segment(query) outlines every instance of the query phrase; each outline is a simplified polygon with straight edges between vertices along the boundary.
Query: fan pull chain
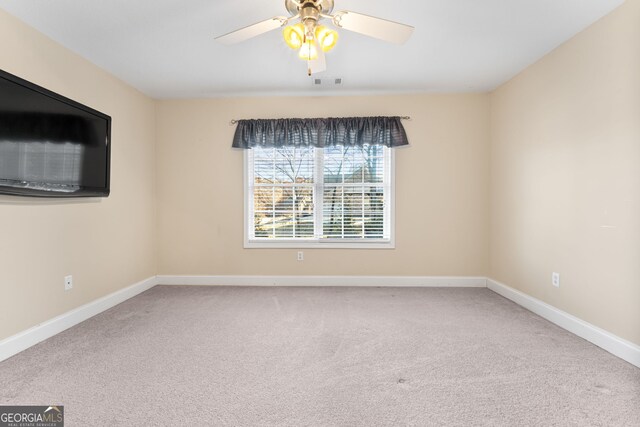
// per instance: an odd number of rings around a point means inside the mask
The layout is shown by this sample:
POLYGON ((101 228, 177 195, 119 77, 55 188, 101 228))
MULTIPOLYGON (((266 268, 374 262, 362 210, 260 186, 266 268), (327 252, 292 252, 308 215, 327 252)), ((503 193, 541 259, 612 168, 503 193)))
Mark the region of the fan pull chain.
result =
MULTIPOLYGON (((310 49, 307 48, 307 62, 308 74, 309 78, 312 74, 312 71, 310 65, 310 56, 311 54, 310 49)), ((307 47, 307 36, 306 29, 304 34, 303 41, 303 46, 307 47)))

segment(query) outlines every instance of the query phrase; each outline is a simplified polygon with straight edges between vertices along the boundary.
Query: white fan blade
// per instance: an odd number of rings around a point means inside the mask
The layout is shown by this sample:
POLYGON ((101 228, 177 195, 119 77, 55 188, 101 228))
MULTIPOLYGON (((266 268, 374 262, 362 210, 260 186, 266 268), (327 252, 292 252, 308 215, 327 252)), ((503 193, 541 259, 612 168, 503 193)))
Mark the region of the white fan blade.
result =
POLYGON ((278 16, 237 30, 217 37, 214 39, 224 44, 231 44, 238 43, 283 26, 287 24, 289 18, 281 16, 278 16))
POLYGON ((339 11, 333 17, 333 23, 338 27, 392 43, 401 44, 405 43, 412 34, 414 27, 408 25, 349 11, 339 11))
POLYGON ((326 63, 325 52, 321 49, 320 45, 316 39, 314 40, 317 53, 317 58, 312 60, 308 60, 308 67, 309 75, 316 74, 322 72, 326 70, 326 63))

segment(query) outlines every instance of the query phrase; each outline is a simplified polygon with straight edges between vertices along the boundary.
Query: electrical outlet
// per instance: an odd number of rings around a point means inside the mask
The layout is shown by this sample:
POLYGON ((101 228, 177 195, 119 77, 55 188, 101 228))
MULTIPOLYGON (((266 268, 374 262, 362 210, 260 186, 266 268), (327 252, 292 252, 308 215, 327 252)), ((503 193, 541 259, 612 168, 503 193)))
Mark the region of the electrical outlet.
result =
POLYGON ((297 261, 303 261, 304 259, 304 255, 302 251, 298 251, 300 252, 297 252, 297 261))
POLYGON ((67 275, 69 276, 65 276, 64 281, 64 287, 65 291, 67 291, 73 288, 73 279, 72 275, 67 275))
POLYGON ((552 285, 556 287, 560 287, 560 274, 555 272, 553 272, 552 275, 552 285))

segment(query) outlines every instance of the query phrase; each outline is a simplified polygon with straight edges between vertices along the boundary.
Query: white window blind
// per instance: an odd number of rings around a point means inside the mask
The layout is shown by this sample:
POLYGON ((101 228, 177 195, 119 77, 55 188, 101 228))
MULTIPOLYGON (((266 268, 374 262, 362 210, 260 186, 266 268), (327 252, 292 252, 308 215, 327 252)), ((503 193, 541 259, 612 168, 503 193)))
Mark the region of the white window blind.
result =
POLYGON ((380 247, 392 245, 391 219, 392 209, 392 150, 384 146, 366 144, 361 146, 332 146, 323 148, 303 147, 255 147, 246 151, 246 233, 245 244, 249 247, 281 247, 330 246, 380 247))

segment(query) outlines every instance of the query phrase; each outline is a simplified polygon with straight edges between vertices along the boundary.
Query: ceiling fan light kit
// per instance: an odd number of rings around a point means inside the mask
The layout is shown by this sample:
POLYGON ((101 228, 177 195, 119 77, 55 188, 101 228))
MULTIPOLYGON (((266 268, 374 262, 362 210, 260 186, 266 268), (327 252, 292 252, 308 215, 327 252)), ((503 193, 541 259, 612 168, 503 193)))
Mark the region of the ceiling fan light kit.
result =
POLYGON ((216 38, 219 42, 227 44, 237 43, 259 35, 283 26, 283 37, 287 45, 291 48, 299 51, 298 56, 307 62, 308 76, 327 70, 324 54, 334 48, 338 39, 338 33, 334 30, 318 24, 321 19, 328 19, 336 27, 386 41, 399 44, 406 42, 413 32, 413 27, 395 22, 349 11, 341 11, 331 16, 334 5, 334 0, 285 0, 285 8, 291 13, 289 17, 278 16, 240 29, 216 38), (287 25, 298 18, 299 22, 293 25, 287 25))
POLYGON ((338 33, 322 25, 317 25, 313 33, 313 37, 308 36, 302 23, 299 23, 294 25, 285 27, 283 31, 283 36, 286 43, 289 47, 295 50, 303 48, 304 44, 312 43, 314 39, 318 41, 318 43, 323 51, 326 52, 330 51, 336 45, 338 37, 338 33))

